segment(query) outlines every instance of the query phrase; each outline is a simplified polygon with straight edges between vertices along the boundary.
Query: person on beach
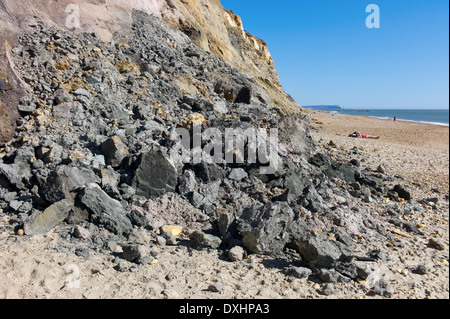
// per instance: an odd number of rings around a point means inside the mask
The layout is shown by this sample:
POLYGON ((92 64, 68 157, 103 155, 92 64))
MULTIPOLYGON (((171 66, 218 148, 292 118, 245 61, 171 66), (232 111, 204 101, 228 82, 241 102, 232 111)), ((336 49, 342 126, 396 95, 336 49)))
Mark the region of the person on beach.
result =
POLYGON ((378 139, 381 137, 379 136, 373 136, 365 134, 361 134, 360 132, 355 132, 351 134, 350 133, 349 137, 359 138, 366 139, 378 139))

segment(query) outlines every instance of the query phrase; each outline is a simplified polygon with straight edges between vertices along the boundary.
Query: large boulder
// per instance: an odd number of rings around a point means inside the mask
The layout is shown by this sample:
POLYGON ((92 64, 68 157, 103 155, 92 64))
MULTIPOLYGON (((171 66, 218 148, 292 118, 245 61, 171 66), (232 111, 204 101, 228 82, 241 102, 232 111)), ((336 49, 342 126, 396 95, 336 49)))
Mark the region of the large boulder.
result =
POLYGON ((150 199, 159 197, 169 192, 175 192, 178 181, 178 174, 177 169, 171 160, 160 151, 150 151, 150 152, 142 154, 131 185, 136 189, 136 194, 150 199))
POLYGON ((51 203, 54 203, 64 199, 74 202, 76 195, 76 190, 79 188, 91 183, 100 183, 101 179, 91 170, 86 168, 71 167, 63 165, 56 168, 49 176, 43 190, 44 198, 51 203))
POLYGON ((0 175, 4 175, 9 182, 11 184, 20 189, 26 189, 27 180, 31 178, 31 174, 30 167, 27 162, 20 162, 18 161, 12 164, 8 164, 0 163, 0 175))
POLYGON ((88 184, 79 194, 79 201, 90 211, 92 220, 115 234, 121 235, 128 233, 132 230, 133 226, 130 219, 128 218, 125 210, 119 201, 115 200, 110 197, 96 184, 88 184))
POLYGON ((123 142, 117 135, 108 139, 102 144, 101 149, 102 147, 102 152, 106 159, 106 164, 110 165, 114 168, 120 167, 123 161, 129 154, 128 150, 126 146, 123 142))
POLYGON ((311 268, 333 268, 338 261, 350 261, 353 257, 353 252, 350 248, 343 244, 329 239, 325 233, 314 231, 306 233, 300 238, 298 246, 298 251, 304 260, 308 263, 311 268))
POLYGON ((34 213, 25 221, 24 226, 24 231, 26 235, 44 234, 48 232, 58 225, 67 218, 69 214, 73 207, 73 203, 66 200, 63 200, 53 204, 42 212, 38 211, 34 213))
POLYGON ((411 192, 407 189, 406 189, 404 185, 397 184, 399 185, 395 185, 393 191, 397 193, 400 198, 407 200, 411 200, 412 198, 411 192))
POLYGON ((299 115, 295 116, 291 116, 282 118, 278 125, 279 131, 279 137, 280 143, 284 145, 289 152, 302 156, 304 159, 308 160, 314 148, 314 143, 309 133, 308 122, 303 118, 299 115))
POLYGON ((241 236, 244 245, 251 253, 268 254, 274 254, 280 252, 286 245, 290 238, 290 234, 286 231, 289 224, 294 220, 295 214, 286 202, 275 202, 263 206, 257 205, 253 205, 246 209, 238 221, 238 231, 241 236))

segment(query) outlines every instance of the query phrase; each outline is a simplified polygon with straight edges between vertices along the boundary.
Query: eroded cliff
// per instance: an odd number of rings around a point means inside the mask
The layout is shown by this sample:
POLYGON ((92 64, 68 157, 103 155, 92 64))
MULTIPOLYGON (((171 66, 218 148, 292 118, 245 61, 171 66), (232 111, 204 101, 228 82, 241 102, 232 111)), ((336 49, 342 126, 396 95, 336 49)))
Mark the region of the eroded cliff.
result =
POLYGON ((241 18, 229 10, 223 8, 219 0, 87 0, 65 0, 61 1, 49 0, 1 0, 0 5, 0 76, 1 80, 0 97, 0 143, 7 142, 11 137, 18 114, 16 108, 19 97, 27 93, 23 82, 15 76, 7 56, 14 44, 17 35, 21 33, 23 23, 35 15, 47 23, 62 29, 68 29, 67 21, 79 17, 80 27, 71 29, 74 33, 95 32, 105 41, 119 41, 130 33, 132 22, 132 11, 136 9, 162 18, 166 23, 183 31, 199 47, 212 53, 221 60, 236 68, 259 84, 264 91, 261 95, 264 101, 286 112, 296 112, 301 109, 283 89, 266 43, 245 31, 241 18))

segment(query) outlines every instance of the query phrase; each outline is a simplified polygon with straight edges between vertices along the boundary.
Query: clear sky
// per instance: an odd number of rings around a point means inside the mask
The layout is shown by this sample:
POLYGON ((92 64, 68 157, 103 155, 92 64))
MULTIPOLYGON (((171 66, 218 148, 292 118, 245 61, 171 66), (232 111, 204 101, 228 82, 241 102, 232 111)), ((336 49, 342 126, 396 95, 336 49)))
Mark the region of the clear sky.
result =
POLYGON ((223 6, 241 16, 245 30, 267 42, 285 91, 292 95, 299 105, 341 105, 347 108, 382 108, 389 109, 402 108, 449 109, 449 0, 443 0, 273 0, 220 0, 223 6), (366 13, 366 7, 370 4, 377 4, 380 10, 380 29, 366 27, 366 19, 372 13, 366 13))

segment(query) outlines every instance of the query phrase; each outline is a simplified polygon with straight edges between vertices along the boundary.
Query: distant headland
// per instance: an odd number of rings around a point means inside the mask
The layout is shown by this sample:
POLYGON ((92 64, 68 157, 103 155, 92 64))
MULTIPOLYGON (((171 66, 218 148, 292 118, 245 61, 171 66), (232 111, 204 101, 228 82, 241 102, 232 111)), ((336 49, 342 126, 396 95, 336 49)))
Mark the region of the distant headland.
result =
POLYGON ((343 109, 343 107, 339 105, 314 105, 312 106, 303 106, 304 108, 312 110, 330 111, 341 110, 343 109))

